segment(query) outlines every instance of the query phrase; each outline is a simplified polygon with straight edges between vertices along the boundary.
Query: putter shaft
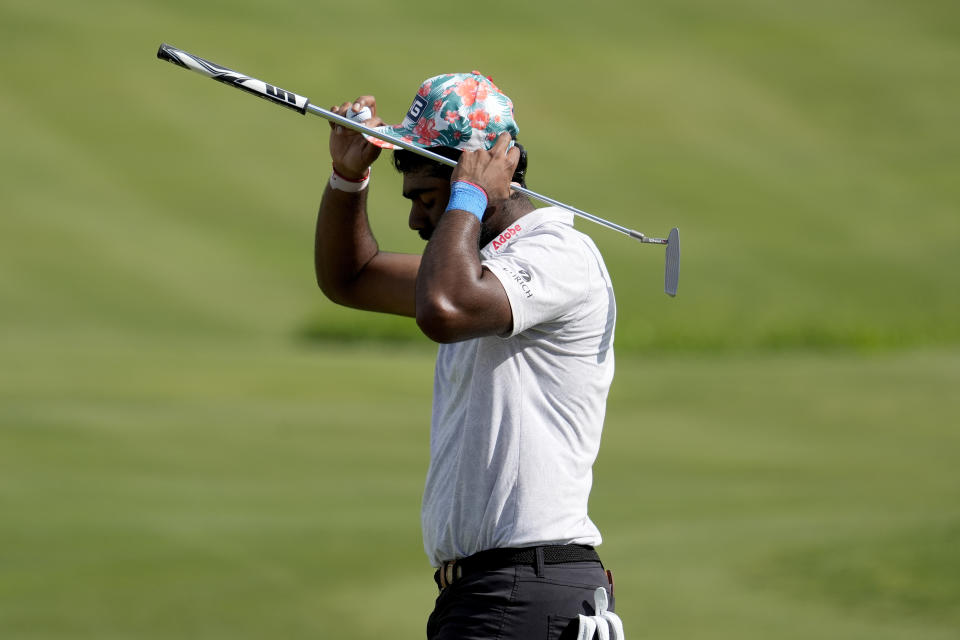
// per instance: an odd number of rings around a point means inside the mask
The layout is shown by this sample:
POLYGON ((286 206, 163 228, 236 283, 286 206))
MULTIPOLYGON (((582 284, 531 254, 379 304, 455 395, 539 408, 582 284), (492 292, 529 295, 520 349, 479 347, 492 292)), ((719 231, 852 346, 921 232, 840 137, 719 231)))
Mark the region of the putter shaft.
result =
MULTIPOLYGON (((357 132, 374 137, 442 164, 452 167, 456 167, 456 161, 415 145, 396 137, 379 131, 311 103, 306 103, 306 112, 313 114, 357 132)), ((566 209, 579 216, 612 229, 636 239, 643 243, 667 245, 668 239, 650 238, 639 232, 607 220, 515 184, 511 184, 511 188, 516 191, 541 202, 566 209)))
MULTIPOLYGON (((161 44, 156 55, 161 59, 268 100, 274 103, 297 111, 302 114, 311 113, 344 127, 382 140, 445 165, 453 167, 457 165, 455 161, 390 135, 386 134, 310 103, 308 98, 245 75, 166 44, 161 44)), ((538 201, 565 209, 581 217, 633 238, 645 244, 667 245, 666 260, 665 292, 672 296, 676 294, 679 265, 679 240, 677 228, 672 229, 668 239, 648 237, 644 234, 586 212, 512 183, 512 189, 538 201)))

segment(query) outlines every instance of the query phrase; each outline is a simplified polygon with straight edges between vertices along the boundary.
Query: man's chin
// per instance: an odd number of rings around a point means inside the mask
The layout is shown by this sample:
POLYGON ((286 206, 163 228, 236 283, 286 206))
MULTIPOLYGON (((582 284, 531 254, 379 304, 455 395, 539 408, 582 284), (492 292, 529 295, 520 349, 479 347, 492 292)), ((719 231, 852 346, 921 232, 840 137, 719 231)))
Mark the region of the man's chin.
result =
POLYGON ((418 231, 418 235, 425 241, 429 241, 432 235, 433 229, 422 229, 418 231))

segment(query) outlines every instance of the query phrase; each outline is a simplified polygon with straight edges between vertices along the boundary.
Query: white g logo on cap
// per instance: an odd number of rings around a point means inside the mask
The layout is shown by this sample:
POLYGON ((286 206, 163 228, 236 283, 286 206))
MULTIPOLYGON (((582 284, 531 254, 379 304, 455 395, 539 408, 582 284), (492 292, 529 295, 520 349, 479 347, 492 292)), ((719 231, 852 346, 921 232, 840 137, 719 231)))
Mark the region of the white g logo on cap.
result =
POLYGON ((411 122, 416 123, 419 119, 424 109, 427 105, 427 100, 423 96, 417 95, 414 100, 406 116, 411 122))

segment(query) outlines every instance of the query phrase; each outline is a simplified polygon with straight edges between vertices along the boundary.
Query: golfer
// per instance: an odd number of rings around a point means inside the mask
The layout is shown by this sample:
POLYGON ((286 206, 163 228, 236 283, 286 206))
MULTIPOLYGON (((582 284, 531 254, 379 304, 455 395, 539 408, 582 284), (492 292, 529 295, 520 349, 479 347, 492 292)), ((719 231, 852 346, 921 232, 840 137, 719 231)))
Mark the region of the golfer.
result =
POLYGON ((432 77, 422 84, 401 124, 387 127, 378 116, 374 97, 366 95, 331 109, 344 116, 371 110, 365 124, 459 161, 454 169, 398 148, 392 160, 403 177, 403 197, 410 201, 409 224, 427 243, 422 256, 381 251, 369 227, 366 208, 373 163, 389 144, 332 124, 329 146, 333 168, 317 218, 315 266, 319 286, 332 301, 355 308, 413 317, 424 334, 440 344, 436 363, 430 439, 431 456, 422 503, 423 541, 440 592, 426 628, 430 640, 590 638, 599 624, 622 638, 622 627, 612 609, 612 580, 595 550, 602 537, 587 513, 593 466, 599 448, 607 395, 614 371, 615 300, 609 275, 594 242, 573 228, 573 214, 559 208, 535 208, 528 198, 510 191, 511 181, 525 186, 526 153, 518 143, 512 103, 489 79, 475 72, 432 77))

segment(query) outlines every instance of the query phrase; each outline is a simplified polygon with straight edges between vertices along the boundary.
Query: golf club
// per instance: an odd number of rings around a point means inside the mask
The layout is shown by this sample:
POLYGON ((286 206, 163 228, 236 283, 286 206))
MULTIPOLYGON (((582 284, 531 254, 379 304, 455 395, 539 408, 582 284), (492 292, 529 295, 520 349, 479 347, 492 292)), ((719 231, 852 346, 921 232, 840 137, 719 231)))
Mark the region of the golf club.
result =
MULTIPOLYGON (((379 139, 451 167, 455 167, 457 162, 417 146, 310 103, 308 98, 242 74, 166 44, 161 44, 157 53, 158 58, 232 86, 303 114, 310 113, 347 128, 379 139)), ((671 296, 676 296, 679 276, 679 232, 676 227, 671 230, 667 239, 655 238, 622 226, 512 183, 512 189, 538 201, 565 209, 581 217, 634 238, 642 243, 666 246, 665 284, 664 291, 671 296)))

